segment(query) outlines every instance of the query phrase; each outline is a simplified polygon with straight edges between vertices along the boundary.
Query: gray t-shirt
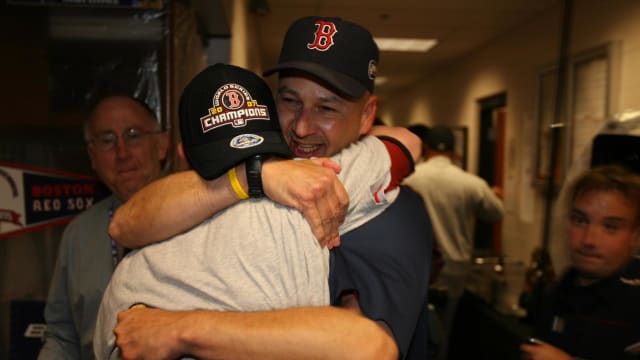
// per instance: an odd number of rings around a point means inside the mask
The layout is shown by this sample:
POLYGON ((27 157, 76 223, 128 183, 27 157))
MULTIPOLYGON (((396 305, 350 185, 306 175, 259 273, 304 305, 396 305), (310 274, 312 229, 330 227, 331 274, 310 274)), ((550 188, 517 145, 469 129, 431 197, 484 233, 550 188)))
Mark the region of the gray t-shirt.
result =
MULTIPOLYGON (((250 199, 241 202, 219 213, 192 229, 169 240, 151 245, 130 253, 118 266, 105 292, 98 316, 94 341, 94 349, 98 359, 117 357, 117 350, 112 353, 115 338, 113 334, 117 313, 136 303, 143 303, 148 306, 170 310, 204 309, 234 311, 262 311, 303 306, 320 306, 329 304, 328 276, 329 272, 328 249, 320 247, 308 224, 300 212, 277 204, 267 199, 250 199)), ((382 212, 398 196, 398 189, 385 193, 384 189, 389 185, 391 160, 384 144, 375 137, 368 136, 331 158, 343 167, 339 175, 350 197, 350 203, 345 222, 339 230, 343 234, 368 221, 382 212)))

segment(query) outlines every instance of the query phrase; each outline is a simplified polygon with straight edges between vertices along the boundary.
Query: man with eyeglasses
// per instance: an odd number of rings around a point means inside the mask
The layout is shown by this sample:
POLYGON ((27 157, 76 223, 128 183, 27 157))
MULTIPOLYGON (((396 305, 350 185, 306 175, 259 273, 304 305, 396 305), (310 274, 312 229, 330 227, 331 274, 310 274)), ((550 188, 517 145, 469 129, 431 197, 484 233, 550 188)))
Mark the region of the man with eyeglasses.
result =
POLYGON ((45 310, 45 318, 47 325, 44 344, 38 359, 93 359, 93 336, 96 317, 103 293, 118 262, 125 251, 109 237, 108 226, 115 210, 141 188, 162 175, 162 164, 167 154, 168 144, 168 135, 162 131, 153 111, 143 102, 131 97, 118 95, 105 97, 91 111, 84 125, 84 134, 92 167, 105 185, 111 190, 112 194, 75 218, 65 229, 58 253, 58 257, 45 310))

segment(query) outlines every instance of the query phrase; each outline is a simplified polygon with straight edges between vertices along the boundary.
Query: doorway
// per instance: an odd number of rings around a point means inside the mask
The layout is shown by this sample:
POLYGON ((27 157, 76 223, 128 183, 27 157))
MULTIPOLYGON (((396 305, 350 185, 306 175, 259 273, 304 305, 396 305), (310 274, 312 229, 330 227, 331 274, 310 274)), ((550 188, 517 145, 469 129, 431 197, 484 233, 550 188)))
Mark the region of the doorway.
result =
MULTIPOLYGON (((504 188, 504 164, 506 113, 506 105, 507 97, 505 93, 478 100, 480 109, 479 126, 478 176, 482 178, 491 186, 504 188)), ((501 221, 496 223, 488 223, 477 219, 474 232, 475 246, 475 255, 480 256, 502 256, 501 221)))

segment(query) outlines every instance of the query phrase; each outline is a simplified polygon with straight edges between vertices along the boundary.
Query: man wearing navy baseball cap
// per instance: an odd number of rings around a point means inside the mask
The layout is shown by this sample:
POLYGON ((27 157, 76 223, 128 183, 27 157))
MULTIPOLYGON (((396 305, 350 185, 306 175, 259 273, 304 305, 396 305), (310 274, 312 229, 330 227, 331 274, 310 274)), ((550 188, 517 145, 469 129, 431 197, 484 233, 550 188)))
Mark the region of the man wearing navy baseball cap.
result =
MULTIPOLYGON (((232 358, 342 358, 409 359, 426 357, 426 321, 429 260, 433 238, 431 225, 420 197, 403 186, 397 199, 383 213, 342 237, 339 247, 331 251, 331 271, 329 279, 332 306, 308 307, 257 313, 227 313, 205 312, 171 313, 147 309, 124 311, 116 328, 119 340, 132 354, 191 353, 203 357, 227 354, 232 358), (166 341, 158 342, 153 339, 160 335, 142 324, 156 321, 158 315, 164 320, 155 328, 166 341), (179 341, 187 333, 192 335, 187 343, 179 341)), ((276 102, 282 133, 294 156, 304 158, 322 158, 340 152, 369 132, 377 112, 378 98, 373 94, 378 58, 378 50, 369 31, 349 21, 330 17, 305 17, 293 23, 285 36, 279 63, 264 74, 279 74, 276 102)), ((140 211, 127 210, 126 216, 114 219, 127 235, 115 237, 129 246, 135 247, 165 238, 210 216, 220 205, 220 197, 214 196, 214 185, 195 181, 165 186, 171 194, 147 193, 148 204, 135 203, 140 211), (145 235, 135 223, 143 223, 151 219, 164 226, 153 229, 153 236, 145 235), (197 216, 181 213, 177 204, 189 204, 198 207, 197 216), (176 196, 178 185, 188 195, 176 196), (161 204, 165 205, 161 211, 150 211, 161 204)), ((280 165, 285 162, 265 162, 262 168, 264 191, 271 198, 280 196, 284 181, 306 181, 305 171, 280 165)), ((317 184, 306 186, 305 196, 318 200, 319 207, 336 214, 341 212, 321 200, 330 199, 335 189, 327 191, 317 184)), ((401 150, 391 158, 404 155, 401 150)), ((340 218, 329 218, 328 224, 340 218)), ((336 244, 333 236, 328 243, 336 244)), ((340 173, 351 171, 344 167, 340 173)))
MULTIPOLYGON (((167 241, 137 250, 119 264, 104 295, 96 326, 95 352, 98 359, 114 357, 115 337, 113 332, 118 312, 140 303, 159 309, 176 310, 203 309, 233 311, 261 311, 306 306, 329 306, 329 251, 317 242, 300 212, 274 203, 266 198, 256 198, 230 207, 190 230, 167 241)), ((226 173, 233 191, 239 199, 246 199, 248 195, 237 178, 236 165, 257 156, 290 157, 290 152, 282 135, 272 95, 264 80, 247 70, 232 65, 216 64, 199 73, 184 89, 180 103, 181 152, 199 175, 206 179, 216 178, 226 173)), ((383 142, 372 136, 367 136, 331 158, 347 170, 340 177, 350 195, 351 205, 340 231, 344 233, 377 216, 398 196, 399 188, 387 186, 390 180, 391 159, 383 142), (374 196, 362 189, 390 188, 385 192, 377 191, 374 196)))

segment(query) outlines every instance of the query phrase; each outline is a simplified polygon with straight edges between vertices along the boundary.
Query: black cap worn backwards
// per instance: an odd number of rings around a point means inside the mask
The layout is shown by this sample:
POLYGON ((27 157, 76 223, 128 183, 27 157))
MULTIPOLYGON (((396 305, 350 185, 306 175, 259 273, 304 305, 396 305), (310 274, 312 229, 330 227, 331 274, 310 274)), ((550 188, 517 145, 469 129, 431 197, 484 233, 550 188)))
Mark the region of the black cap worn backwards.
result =
POLYGON ((361 26, 339 18, 323 17, 304 17, 294 22, 289 28, 284 39, 278 64, 274 67, 265 71, 263 75, 267 76, 277 72, 289 70, 299 70, 312 75, 324 81, 340 93, 353 97, 361 97, 366 90, 373 92, 379 57, 378 48, 370 32, 361 26))
POLYGON ((204 179, 213 179, 223 174, 229 169, 251 156, 259 154, 270 154, 292 158, 292 154, 283 137, 279 124, 276 108, 272 94, 266 82, 259 76, 248 70, 233 66, 218 63, 207 68, 195 76, 185 88, 180 99, 179 112, 179 119, 181 138, 185 155, 191 167, 204 179))

